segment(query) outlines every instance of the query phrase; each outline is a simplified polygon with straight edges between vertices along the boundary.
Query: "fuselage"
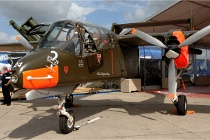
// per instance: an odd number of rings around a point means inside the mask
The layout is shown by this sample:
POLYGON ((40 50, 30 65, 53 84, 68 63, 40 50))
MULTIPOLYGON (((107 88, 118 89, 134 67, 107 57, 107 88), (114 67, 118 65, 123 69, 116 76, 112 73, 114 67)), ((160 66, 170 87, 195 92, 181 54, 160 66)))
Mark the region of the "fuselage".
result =
POLYGON ((112 32, 105 28, 94 25, 88 23, 84 23, 72 21, 65 20, 53 23, 43 39, 39 43, 35 50, 18 61, 13 68, 14 72, 13 77, 13 84, 17 87, 21 88, 36 89, 41 89, 76 84, 90 81, 103 80, 124 77, 127 75, 123 58, 121 51, 117 42, 116 35, 112 32))

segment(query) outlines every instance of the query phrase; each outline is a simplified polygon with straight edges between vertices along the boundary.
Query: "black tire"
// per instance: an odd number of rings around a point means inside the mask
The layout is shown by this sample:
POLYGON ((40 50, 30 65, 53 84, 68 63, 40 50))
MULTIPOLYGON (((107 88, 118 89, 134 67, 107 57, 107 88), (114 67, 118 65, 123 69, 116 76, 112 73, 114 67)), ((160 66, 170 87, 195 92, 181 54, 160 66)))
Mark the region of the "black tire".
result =
POLYGON ((68 95, 66 98, 65 104, 65 108, 69 108, 73 106, 73 95, 71 94, 72 95, 68 95))
POLYGON ((68 111, 68 112, 70 115, 71 117, 72 115, 73 121, 74 122, 70 123, 67 117, 62 115, 60 116, 59 121, 59 131, 60 129, 61 133, 66 134, 68 134, 74 130, 75 120, 75 116, 73 111, 71 110, 68 111))
POLYGON ((178 101, 176 105, 177 109, 178 116, 179 115, 186 115, 187 111, 187 99, 185 95, 179 95, 178 97, 178 101))

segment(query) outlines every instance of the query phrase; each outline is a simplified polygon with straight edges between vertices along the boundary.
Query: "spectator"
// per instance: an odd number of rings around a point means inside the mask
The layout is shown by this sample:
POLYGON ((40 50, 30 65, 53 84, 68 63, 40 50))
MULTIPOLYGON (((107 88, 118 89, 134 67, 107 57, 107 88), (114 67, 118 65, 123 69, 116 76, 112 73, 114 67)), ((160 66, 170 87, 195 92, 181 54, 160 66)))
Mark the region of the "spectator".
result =
POLYGON ((8 71, 7 73, 8 70, 7 67, 3 67, 2 72, 3 73, 2 78, 2 91, 4 99, 3 103, 1 104, 4 105, 10 106, 11 104, 10 88, 11 78, 10 79, 6 77, 11 77, 11 75, 8 71))

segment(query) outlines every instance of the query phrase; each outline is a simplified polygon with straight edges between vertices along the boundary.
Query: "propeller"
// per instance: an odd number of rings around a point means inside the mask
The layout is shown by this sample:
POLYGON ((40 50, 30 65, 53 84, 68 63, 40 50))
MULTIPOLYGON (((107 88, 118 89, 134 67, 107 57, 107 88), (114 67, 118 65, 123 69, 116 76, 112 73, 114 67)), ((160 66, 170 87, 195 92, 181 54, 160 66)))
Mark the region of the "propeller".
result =
POLYGON ((172 50, 168 50, 167 54, 166 52, 166 57, 170 59, 174 59, 178 57, 179 55, 180 54, 172 50))
MULTIPOLYGON (((169 61, 168 76, 168 85, 169 93, 174 93, 175 95, 177 87, 176 74, 176 70, 174 62, 174 59, 178 57, 179 55, 178 53, 172 50, 168 50, 167 54, 166 52, 166 57, 170 59, 169 61)), ((138 37, 147 42, 156 46, 158 46, 165 49, 167 48, 162 42, 155 38, 151 36, 150 35, 136 29, 133 29, 132 32, 132 34, 134 34, 138 37)))
POLYGON ((150 35, 143 32, 139 30, 135 29, 133 29, 132 32, 132 34, 134 34, 138 37, 147 42, 156 46, 158 46, 162 48, 166 48, 166 46, 159 40, 151 36, 150 35))
POLYGON ((33 50, 34 48, 35 47, 31 46, 27 40, 21 36, 16 36, 16 40, 26 48, 30 50, 33 50))
MULTIPOLYGON (((162 42, 152 36, 150 36, 150 35, 143 32, 139 30, 135 29, 133 29, 132 32, 132 34, 134 34, 138 37, 147 42, 156 46, 158 46, 165 49, 166 48, 167 48, 162 42)), ((170 58, 168 59, 176 58, 180 55, 176 52, 172 50, 170 50, 166 53, 166 57, 170 58)))
POLYGON ((210 33, 210 25, 206 27, 197 32, 188 38, 183 42, 176 47, 177 46, 173 47, 172 45, 167 47, 161 42, 155 38, 143 32, 136 29, 134 29, 132 30, 132 34, 134 34, 141 39, 148 42, 149 43, 159 47, 167 49, 166 56, 169 60, 168 73, 168 89, 169 95, 172 94, 174 95, 170 97, 173 97, 172 101, 175 105, 177 108, 178 114, 183 115, 187 114, 186 113, 186 97, 182 96, 178 96, 178 98, 176 94, 177 86, 177 78, 178 76, 179 78, 180 74, 177 76, 177 71, 176 71, 174 59, 178 57, 179 55, 179 51, 176 51, 178 47, 178 49, 179 49, 184 46, 188 46, 197 41, 205 36, 210 33), (183 101, 184 103, 184 104, 182 103, 183 101), (180 98, 180 103, 179 101, 180 98))
POLYGON ((195 42, 202 38, 208 34, 210 33, 210 25, 209 25, 204 28, 200 30, 185 40, 185 41, 178 45, 178 48, 182 48, 181 47, 190 45, 195 42))
POLYGON ((170 94, 175 94, 176 92, 177 86, 176 71, 174 61, 174 59, 170 59, 169 65, 168 68, 168 89, 170 94))
POLYGON ((130 28, 127 28, 129 29, 123 30, 122 33, 121 31, 119 35, 125 35, 134 29, 130 28))

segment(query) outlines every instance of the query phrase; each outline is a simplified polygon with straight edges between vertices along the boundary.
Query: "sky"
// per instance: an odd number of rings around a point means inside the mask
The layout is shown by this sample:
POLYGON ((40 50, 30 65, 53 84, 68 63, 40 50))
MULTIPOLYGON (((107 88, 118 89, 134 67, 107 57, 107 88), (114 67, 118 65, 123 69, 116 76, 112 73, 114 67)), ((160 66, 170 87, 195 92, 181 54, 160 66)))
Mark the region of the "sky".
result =
POLYGON ((36 19, 39 23, 52 22, 63 19, 67 19, 80 20, 93 23, 104 27, 110 29, 113 22, 114 23, 121 23, 141 22, 146 18, 177 1, 178 0, 59 0, 61 1, 53 0, 0 0, 0 44, 3 43, 15 42, 15 36, 19 34, 13 27, 9 25, 9 21, 13 20, 19 25, 25 22, 31 16, 36 19))

